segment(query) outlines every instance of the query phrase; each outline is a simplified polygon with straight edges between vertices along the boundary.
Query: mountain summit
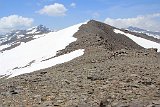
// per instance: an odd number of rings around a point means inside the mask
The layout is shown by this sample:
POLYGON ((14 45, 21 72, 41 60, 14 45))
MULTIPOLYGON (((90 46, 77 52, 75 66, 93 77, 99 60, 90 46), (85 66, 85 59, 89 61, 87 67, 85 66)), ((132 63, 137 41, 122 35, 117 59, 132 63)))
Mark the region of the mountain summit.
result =
POLYGON ((27 33, 25 34, 41 34, 50 32, 52 31, 48 28, 42 25, 38 25, 40 26, 33 27, 29 29, 26 30, 27 33))
POLYGON ((160 80, 159 76, 160 68, 160 44, 135 33, 127 30, 119 29, 103 23, 93 20, 75 25, 56 32, 52 32, 39 35, 37 38, 25 43, 22 43, 16 47, 8 50, 3 51, 0 55, 0 72, 1 76, 0 83, 0 106, 30 106, 45 107, 47 106, 56 107, 125 107, 159 106, 160 80))

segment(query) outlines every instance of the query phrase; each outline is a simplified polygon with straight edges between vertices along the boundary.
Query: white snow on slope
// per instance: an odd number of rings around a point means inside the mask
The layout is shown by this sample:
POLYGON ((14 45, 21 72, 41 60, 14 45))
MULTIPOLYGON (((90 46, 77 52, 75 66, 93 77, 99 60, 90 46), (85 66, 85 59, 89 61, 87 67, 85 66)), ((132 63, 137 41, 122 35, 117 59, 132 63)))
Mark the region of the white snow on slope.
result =
POLYGON ((114 29, 114 32, 117 33, 122 34, 130 38, 131 39, 139 45, 145 48, 157 48, 159 53, 160 51, 160 44, 146 39, 132 35, 133 34, 126 33, 117 29, 114 29))
POLYGON ((160 36, 159 35, 155 35, 148 33, 146 33, 146 35, 159 39, 160 39, 160 36))
POLYGON ((36 29, 32 29, 25 34, 33 34, 38 30, 36 29))
MULTIPOLYGON (((160 39, 160 36, 158 35, 154 35, 150 33, 146 33, 145 31, 140 31, 125 29, 133 32, 134 32, 146 34, 148 36, 150 36, 157 39, 160 39)), ((149 31, 148 29, 147 31, 149 31)))
POLYGON ((0 51, 6 48, 10 47, 10 45, 4 45, 0 46, 0 51))
POLYGON ((26 35, 17 35, 18 39, 24 37, 26 35))
POLYGON ((45 36, 31 41, 26 43, 24 43, 17 47, 10 50, 5 51, 2 53, 0 53, 0 76, 4 75, 6 76, 10 75, 10 77, 16 76, 21 74, 26 73, 32 72, 36 70, 39 70, 44 68, 51 67, 51 66, 65 62, 82 55, 84 50, 78 50, 65 55, 50 59, 51 60, 41 61, 47 59, 56 55, 56 52, 63 49, 72 42, 76 41, 76 38, 73 37, 73 34, 77 32, 80 26, 86 23, 80 23, 82 24, 75 25, 59 31, 57 32, 53 32, 46 34, 45 35, 45 36))
POLYGON ((37 39, 38 38, 44 37, 45 35, 46 34, 42 35, 35 35, 33 38, 37 39))
POLYGON ((12 70, 6 73, 6 71, 4 74, 10 75, 9 78, 16 76, 21 74, 28 73, 38 70, 47 68, 53 66, 57 64, 60 64, 71 60, 84 54, 84 49, 80 49, 75 51, 74 51, 70 53, 62 55, 58 57, 53 58, 49 60, 44 61, 40 60, 38 60, 34 61, 34 63, 27 67, 18 69, 12 70))

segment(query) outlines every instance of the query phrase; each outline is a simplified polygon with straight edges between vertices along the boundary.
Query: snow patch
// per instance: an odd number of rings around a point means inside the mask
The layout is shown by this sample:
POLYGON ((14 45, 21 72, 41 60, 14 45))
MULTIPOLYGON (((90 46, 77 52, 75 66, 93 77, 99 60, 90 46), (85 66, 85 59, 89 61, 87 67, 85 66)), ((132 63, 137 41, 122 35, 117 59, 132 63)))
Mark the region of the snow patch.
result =
POLYGON ((24 37, 26 35, 17 35, 17 37, 18 39, 24 37))
POLYGON ((131 39, 139 45, 145 48, 157 48, 159 53, 160 51, 160 44, 146 39, 132 35, 133 34, 126 33, 117 29, 114 29, 114 32, 117 33, 122 34, 130 38, 131 39))
POLYGON ((10 45, 1 45, 0 48, 0 50, 2 50, 6 48, 10 47, 10 45))
POLYGON ((160 39, 160 36, 159 35, 155 35, 148 33, 145 34, 152 37, 153 37, 157 39, 160 39))
POLYGON ((43 35, 35 35, 33 38, 37 39, 45 36, 45 34, 43 35))
POLYGON ((86 23, 80 23, 82 24, 78 24, 56 32, 51 32, 47 34, 39 36, 40 38, 35 39, 26 43, 24 43, 10 50, 5 51, 2 53, 0 53, 0 76, 4 75, 6 76, 10 75, 10 77, 12 77, 25 73, 34 72, 32 71, 39 70, 45 68, 50 67, 56 64, 62 63, 73 59, 81 55, 83 55, 83 51, 85 50, 78 50, 70 53, 63 56, 56 57, 49 60, 43 61, 41 61, 51 56, 54 57, 58 51, 63 49, 72 42, 76 41, 77 39, 73 37, 74 33, 76 33, 79 29, 80 26, 86 23))
MULTIPOLYGON (((10 74, 9 78, 16 76, 21 74, 28 73, 38 70, 47 68, 53 66, 57 64, 60 64, 71 60, 84 54, 84 49, 80 49, 75 51, 74 51, 70 53, 62 55, 58 57, 53 58, 45 61, 40 60, 32 61, 31 64, 28 65, 28 66, 20 68, 21 69, 16 68, 18 69, 9 70, 11 71, 7 72, 9 76, 10 74)), ((7 75, 6 73, 3 74, 7 75)))
POLYGON ((38 29, 34 29, 30 31, 25 34, 34 34, 37 30, 38 29))

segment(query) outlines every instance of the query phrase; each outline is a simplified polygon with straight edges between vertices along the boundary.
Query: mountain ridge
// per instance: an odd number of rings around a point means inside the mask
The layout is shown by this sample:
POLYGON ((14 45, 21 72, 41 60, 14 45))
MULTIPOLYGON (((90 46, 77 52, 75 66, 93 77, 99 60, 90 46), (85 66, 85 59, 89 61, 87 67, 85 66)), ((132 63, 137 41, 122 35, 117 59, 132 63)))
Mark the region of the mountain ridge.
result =
MULTIPOLYGON (((78 49, 84 49, 84 54, 73 59, 67 62, 50 67, 46 69, 42 69, 32 73, 24 74, 8 79, 1 78, 0 81, 0 100, 1 98, 0 105, 5 106, 30 106, 45 107, 45 106, 60 107, 124 107, 160 106, 159 98, 160 96, 159 86, 160 78, 159 79, 160 65, 160 53, 155 49, 146 49, 138 44, 133 40, 128 37, 123 30, 112 27, 103 23, 92 20, 87 23, 81 25, 73 35, 73 37, 77 37, 76 41, 73 41, 63 49, 58 51, 55 57, 67 54, 72 52, 78 49), (124 34, 116 33, 114 29, 122 31, 124 34)), ((131 32, 127 31, 127 32, 132 34, 131 32)))
MULTIPOLYGON (((123 37, 123 39, 121 39, 121 36, 119 37, 116 36, 121 34, 115 34, 117 33, 113 32, 113 29, 117 29, 116 28, 106 24, 94 20, 90 20, 86 25, 82 25, 77 33, 75 33, 74 37, 78 38, 77 41, 74 42, 68 45, 65 49, 68 50, 73 51, 68 48, 72 47, 70 48, 77 48, 75 49, 81 48, 85 48, 95 46, 102 47, 111 51, 118 50, 123 49, 121 48, 128 49, 144 49, 138 45, 130 39, 127 37, 122 35, 123 37), (114 44, 117 42, 118 45, 114 44), (84 33, 83 34, 83 35, 80 34, 84 33), (122 42, 125 41, 124 43, 122 42), (126 45, 129 44, 131 45, 126 45), (88 28, 90 29, 87 29, 88 28), (126 42, 127 41, 129 42, 126 42)), ((65 51, 64 49, 63 51, 65 51)), ((65 53, 67 53, 66 51, 65 53)))

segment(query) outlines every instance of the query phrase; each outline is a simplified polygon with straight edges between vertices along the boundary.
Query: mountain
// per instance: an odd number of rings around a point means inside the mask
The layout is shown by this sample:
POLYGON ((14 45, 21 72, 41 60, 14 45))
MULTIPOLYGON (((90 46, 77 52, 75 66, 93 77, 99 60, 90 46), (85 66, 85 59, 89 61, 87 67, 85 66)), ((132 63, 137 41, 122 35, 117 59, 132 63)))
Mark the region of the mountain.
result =
POLYGON ((25 34, 38 34, 47 33, 51 31, 50 29, 45 27, 46 26, 40 25, 29 29, 27 29, 27 33, 25 34))
POLYGON ((136 33, 123 29, 119 29, 103 23, 93 20, 75 25, 56 32, 51 32, 46 34, 42 34, 40 37, 29 42, 23 43, 12 49, 3 51, 0 55, 0 72, 1 76, 0 83, 0 106, 27 106, 44 107, 48 106, 55 107, 128 107, 159 106, 160 90, 159 91, 160 83, 159 73, 160 71, 160 44, 154 41, 142 37, 136 33))
POLYGON ((130 26, 130 27, 127 28, 127 30, 140 33, 143 33, 147 35, 155 38, 160 39, 160 32, 155 32, 147 30, 146 30, 139 28, 130 26))
MULTIPOLYGON (((0 70, 3 72, 0 72, 1 75, 13 77, 21 74, 31 72, 49 67, 59 63, 65 62, 72 59, 80 54, 80 55, 83 54, 83 50, 78 50, 74 52, 67 55, 62 56, 55 58, 54 58, 57 52, 58 51, 65 48, 68 44, 76 40, 77 39, 71 36, 78 30, 78 29, 81 24, 80 24, 73 26, 59 31, 57 32, 52 32, 45 34, 37 35, 36 34, 36 39, 34 39, 31 41, 24 43, 23 42, 18 44, 18 46, 11 49, 9 46, 8 50, 4 49, 3 53, 0 54, 0 59, 2 59, 1 69, 0 70), (74 56, 70 56, 70 54, 72 55, 74 56), (9 60, 9 64, 8 62, 9 60)), ((31 31, 35 31, 35 28, 33 28, 28 30, 30 34, 31 31)), ((0 48, 1 49, 3 48, 3 44, 0 48)), ((35 38, 35 36, 33 36, 34 38, 35 38)))
POLYGON ((14 48, 18 46, 23 42, 24 42, 24 43, 40 37, 39 35, 45 34, 51 32, 51 30, 50 29, 45 27, 46 26, 40 25, 26 30, 15 30, 5 34, 6 35, 1 35, 0 38, 0 47, 1 45, 0 51, 2 52, 6 50, 8 50, 12 48, 14 48))

